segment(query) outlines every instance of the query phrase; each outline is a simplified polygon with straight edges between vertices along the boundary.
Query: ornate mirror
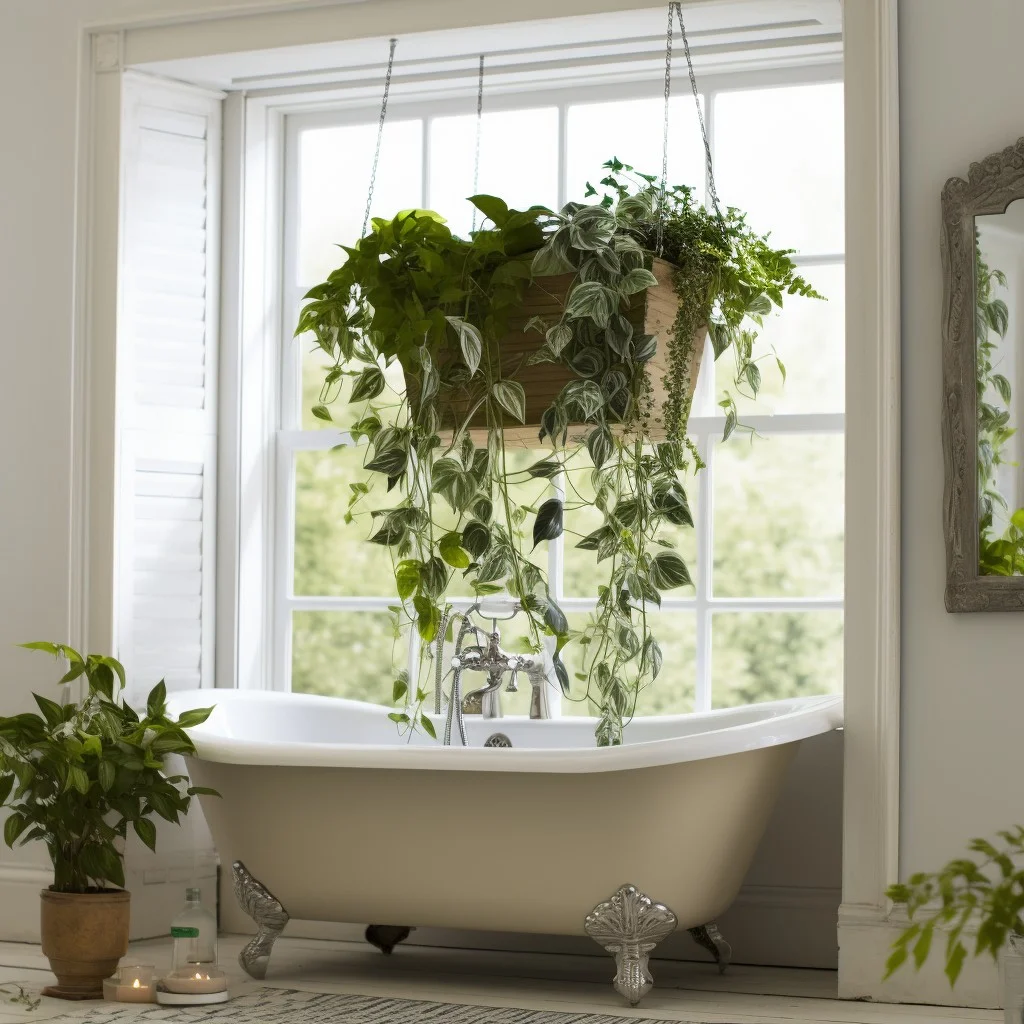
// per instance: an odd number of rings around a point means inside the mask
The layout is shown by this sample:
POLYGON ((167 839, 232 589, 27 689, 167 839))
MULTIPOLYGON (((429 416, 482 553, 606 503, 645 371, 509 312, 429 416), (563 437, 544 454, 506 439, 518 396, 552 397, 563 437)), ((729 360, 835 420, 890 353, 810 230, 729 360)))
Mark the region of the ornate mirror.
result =
POLYGON ((946 606, 949 611, 1024 610, 1024 311, 1024 141, 971 166, 967 180, 952 177, 943 188, 942 262, 944 279, 943 351, 943 442, 945 465, 944 518, 947 560, 946 606))

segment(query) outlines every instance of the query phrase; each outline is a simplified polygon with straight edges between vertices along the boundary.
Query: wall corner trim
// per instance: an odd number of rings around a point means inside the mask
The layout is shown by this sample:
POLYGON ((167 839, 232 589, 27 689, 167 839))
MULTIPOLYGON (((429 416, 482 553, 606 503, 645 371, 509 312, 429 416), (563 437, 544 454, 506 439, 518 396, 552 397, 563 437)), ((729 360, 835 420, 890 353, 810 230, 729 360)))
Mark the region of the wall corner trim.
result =
MULTIPOLYGON (((854 998, 894 998, 893 986, 880 981, 893 931, 886 891, 899 877, 900 670, 900 211, 897 0, 862 0, 844 5, 846 152, 847 334, 846 624, 844 782, 843 902, 839 919, 840 992, 854 998)), ((927 1001, 922 991, 912 1001, 927 1001)))

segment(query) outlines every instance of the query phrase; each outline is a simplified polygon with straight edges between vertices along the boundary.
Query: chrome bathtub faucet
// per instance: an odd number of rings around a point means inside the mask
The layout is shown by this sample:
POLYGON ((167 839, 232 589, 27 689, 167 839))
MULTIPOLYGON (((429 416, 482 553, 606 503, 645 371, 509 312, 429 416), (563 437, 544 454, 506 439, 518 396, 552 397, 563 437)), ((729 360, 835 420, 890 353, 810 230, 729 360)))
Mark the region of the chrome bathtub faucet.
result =
POLYGON ((511 674, 505 692, 517 692, 517 674, 524 671, 531 685, 530 719, 551 719, 551 713, 546 666, 543 656, 511 654, 502 650, 496 622, 492 621, 492 628, 485 646, 472 646, 459 651, 452 659, 451 665, 456 677, 453 694, 461 693, 461 674, 467 671, 487 673, 487 685, 469 693, 462 699, 461 710, 464 715, 481 715, 486 719, 502 718, 501 693, 505 675, 511 674))

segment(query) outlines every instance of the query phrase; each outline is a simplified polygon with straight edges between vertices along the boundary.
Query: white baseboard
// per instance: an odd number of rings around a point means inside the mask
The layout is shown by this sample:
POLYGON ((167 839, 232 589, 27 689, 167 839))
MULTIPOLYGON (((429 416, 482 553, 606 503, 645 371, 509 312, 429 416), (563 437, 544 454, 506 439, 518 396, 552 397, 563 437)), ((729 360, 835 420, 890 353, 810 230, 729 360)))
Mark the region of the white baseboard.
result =
MULTIPOLYGON (((837 964, 836 924, 840 895, 838 890, 763 886, 747 886, 718 924, 734 951, 734 962, 772 966, 835 968, 837 964)), ((579 936, 561 936, 419 928, 407 941, 413 945, 588 955, 605 955, 590 939, 579 936)), ((294 937, 362 942, 364 925, 292 920, 285 933, 294 937)), ((657 958, 691 961, 711 958, 685 934, 675 934, 658 946, 657 958)), ((235 906, 229 877, 221 877, 222 918, 227 931, 251 932, 252 924, 235 906)), ((374 922, 399 925, 406 922, 374 922)))
POLYGON ((889 979, 884 981, 885 965, 895 940, 907 925, 906 916, 899 912, 887 914, 878 907, 843 904, 839 912, 839 997, 845 999, 870 1000, 891 1003, 910 1003, 996 1009, 1003 1006, 999 968, 986 954, 978 958, 968 957, 955 987, 951 987, 944 973, 943 942, 941 934, 937 934, 931 956, 920 971, 915 971, 913 964, 907 963, 889 979))

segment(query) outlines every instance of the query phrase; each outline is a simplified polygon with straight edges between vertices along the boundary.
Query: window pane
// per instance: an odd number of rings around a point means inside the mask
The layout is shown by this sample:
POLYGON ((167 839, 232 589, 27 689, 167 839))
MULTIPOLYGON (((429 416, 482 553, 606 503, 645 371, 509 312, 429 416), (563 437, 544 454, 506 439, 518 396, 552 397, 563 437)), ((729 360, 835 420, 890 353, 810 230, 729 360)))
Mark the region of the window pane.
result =
POLYGON ((821 84, 720 93, 715 108, 715 178, 722 207, 735 206, 747 211, 751 228, 761 233, 771 232, 773 244, 805 253, 840 253, 844 246, 844 154, 843 87, 841 83, 821 84))
MULTIPOLYGON (((595 551, 578 549, 576 545, 582 538, 602 526, 603 514, 593 504, 594 491, 591 482, 591 464, 588 459, 579 458, 577 468, 571 467, 567 474, 563 572, 563 593, 569 597, 596 597, 598 586, 607 584, 611 563, 610 558, 597 563, 595 551), (571 508, 574 503, 580 507, 571 508)), ((693 528, 663 524, 658 536, 669 542, 685 561, 695 582, 698 576, 696 533, 693 528)), ((691 472, 678 477, 689 499, 691 514, 696 521, 699 475, 691 472)), ((668 597, 693 597, 693 587, 683 587, 668 593, 668 597)))
POLYGON ((328 695, 390 705, 393 682, 398 672, 407 667, 408 642, 397 637, 393 618, 389 613, 297 611, 292 614, 292 692, 328 695))
POLYGON ((784 308, 767 319, 755 347, 762 376, 762 385, 755 401, 735 387, 736 364, 732 353, 725 353, 716 364, 716 393, 727 390, 735 396, 740 413, 763 415, 782 413, 835 413, 844 411, 845 367, 845 267, 840 264, 806 268, 802 274, 826 300, 786 296, 784 308), (776 365, 773 348, 786 368, 785 382, 776 365))
MULTIPOLYGON (((662 167, 664 116, 664 100, 660 96, 638 99, 575 105, 568 108, 567 198, 582 202, 588 180, 600 190, 599 181, 606 175, 601 166, 613 157, 633 166, 638 172, 660 176, 662 167)), ((693 96, 688 93, 670 99, 669 168, 669 183, 694 186, 698 199, 703 199, 705 178, 703 145, 693 96)))
MULTIPOLYGON (((350 245, 360 237, 378 130, 377 121, 367 124, 309 129, 298 135, 298 232, 296 286, 310 286, 322 280, 343 261, 338 244, 350 245)), ((390 217, 401 210, 422 205, 422 122, 418 120, 388 121, 385 126, 372 206, 372 215, 390 217)))
POLYGON ((713 587, 715 597, 841 596, 843 592, 843 437, 836 435, 779 435, 751 440, 735 435, 728 443, 717 445, 714 466, 714 564, 713 587))
MULTIPOLYGON (((671 612, 652 612, 648 614, 649 627, 661 647, 663 655, 663 667, 657 679, 640 691, 635 712, 638 715, 663 715, 693 712, 696 669, 696 615, 690 611, 671 612)), ((575 678, 574 672, 580 671, 582 661, 580 645, 574 642, 563 650, 563 659, 570 674, 571 686, 570 697, 562 699, 562 715, 597 715, 597 709, 586 697, 585 683, 575 678)), ((572 630, 582 630, 591 617, 584 613, 572 613, 567 616, 572 630)))
MULTIPOLYGON (((482 121, 479 182, 476 193, 500 196, 510 207, 523 210, 533 205, 554 207, 557 202, 558 136, 558 110, 552 107, 484 113, 482 121)), ((430 190, 428 206, 445 217, 454 234, 466 236, 471 228, 473 207, 465 200, 474 193, 473 179, 476 147, 477 117, 473 114, 434 118, 430 124, 430 190)), ((478 228, 482 221, 482 215, 477 218, 478 228)))
POLYGON ((843 685, 843 615, 841 611, 815 611, 794 613, 715 613, 712 618, 712 707, 729 707, 785 698, 840 693, 843 685))
POLYGON ((366 542, 374 528, 369 514, 371 509, 390 506, 395 503, 394 494, 388 496, 381 475, 367 473, 362 465, 367 448, 360 446, 324 451, 302 451, 295 454, 295 594, 302 596, 391 596, 396 593, 390 548, 366 542), (347 525, 344 521, 351 493, 350 485, 372 477, 373 489, 354 510, 355 520, 347 525))

